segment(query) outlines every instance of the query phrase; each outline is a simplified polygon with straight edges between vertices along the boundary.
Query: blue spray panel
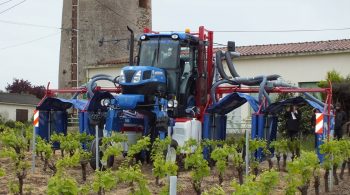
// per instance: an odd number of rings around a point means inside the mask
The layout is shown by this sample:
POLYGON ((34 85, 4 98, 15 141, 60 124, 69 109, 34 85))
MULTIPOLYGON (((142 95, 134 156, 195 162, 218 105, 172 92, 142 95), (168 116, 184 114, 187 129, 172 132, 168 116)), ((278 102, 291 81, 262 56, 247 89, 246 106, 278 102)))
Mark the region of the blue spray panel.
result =
POLYGON ((94 125, 90 123, 89 114, 88 112, 83 112, 84 128, 83 132, 84 132, 89 135, 93 135, 94 137, 95 133, 95 127, 94 125))
POLYGON ((324 154, 321 154, 320 151, 320 147, 326 140, 328 136, 328 132, 330 131, 330 136, 333 137, 334 133, 334 115, 331 115, 330 120, 330 129, 328 129, 328 123, 329 117, 326 115, 324 115, 323 133, 321 134, 316 134, 316 150, 318 157, 321 163, 324 159, 324 154))
POLYGON ((166 138, 166 132, 162 131, 159 131, 159 137, 162 141, 163 140, 166 138))
POLYGON ((278 117, 276 116, 270 116, 270 125, 269 129, 270 133, 269 138, 269 143, 272 141, 276 140, 277 136, 278 119, 278 117))
MULTIPOLYGON (((260 114, 261 115, 257 115, 258 125, 257 139, 264 139, 265 122, 266 120, 264 119, 266 119, 264 115, 260 114)), ((263 155, 262 148, 259 148, 256 153, 256 158, 261 160, 262 158, 262 153, 263 155)))
POLYGON ((254 139, 256 138, 258 129, 258 116, 256 114, 252 114, 252 119, 251 123, 252 121, 251 128, 251 138, 254 139))
POLYGON ((204 115, 203 130, 202 135, 202 139, 210 139, 210 132, 212 125, 212 120, 213 122, 212 118, 213 118, 212 114, 207 113, 205 114, 204 115))
MULTIPOLYGON (((270 116, 269 119, 270 119, 269 134, 268 144, 269 144, 273 141, 276 140, 277 136, 278 119, 278 117, 276 116, 270 116)), ((273 156, 274 152, 274 148, 269 148, 270 151, 272 156, 273 156)))
MULTIPOLYGON (((36 130, 37 135, 38 135, 43 139, 47 141, 49 141, 52 134, 59 134, 61 133, 65 135, 67 134, 67 125, 68 115, 66 111, 39 111, 39 126, 36 130)), ((53 143, 53 147, 55 148, 59 148, 59 143, 53 143)))
POLYGON ((49 141, 49 131, 48 133, 49 125, 48 123, 49 119, 49 112, 47 111, 39 111, 39 127, 37 128, 37 132, 36 132, 41 138, 47 140, 45 141, 49 141))
MULTIPOLYGON (((208 113, 206 113, 205 115, 204 113, 204 118, 202 134, 202 139, 211 139, 210 132, 212 125, 213 119, 213 115, 208 113)), ((204 147, 203 149, 203 153, 204 159, 209 160, 210 155, 210 151, 208 147, 204 147)))
POLYGON ((226 138, 226 130, 227 116, 225 115, 216 115, 215 118, 215 137, 212 139, 217 140, 225 140, 226 138))
POLYGON ((260 114, 262 115, 257 115, 258 125, 257 138, 260 139, 264 139, 265 122, 266 120, 264 119, 266 119, 264 115, 260 114))
POLYGON ((106 123, 105 129, 109 132, 113 131, 111 130, 119 132, 120 131, 123 124, 122 124, 123 122, 120 117, 121 110, 108 110, 107 114, 106 123))
POLYGON ((324 154, 321 154, 320 151, 320 147, 324 142, 324 136, 321 134, 317 134, 315 135, 316 137, 316 152, 318 157, 321 163, 322 161, 323 163, 324 158, 324 154))
POLYGON ((67 135, 68 116, 68 115, 66 111, 56 111, 52 113, 53 118, 52 123, 53 121, 54 127, 55 127, 54 132, 59 134, 60 133, 64 133, 62 134, 67 135))
POLYGON ((79 131, 80 133, 84 133, 85 132, 84 123, 84 112, 80 112, 78 113, 79 127, 79 131))
MULTIPOLYGON (((254 139, 264 139, 265 131, 265 127, 266 117, 262 114, 252 114, 252 121, 251 138, 254 139)), ((260 147, 255 153, 255 158, 260 159, 262 159, 262 150, 260 147)))

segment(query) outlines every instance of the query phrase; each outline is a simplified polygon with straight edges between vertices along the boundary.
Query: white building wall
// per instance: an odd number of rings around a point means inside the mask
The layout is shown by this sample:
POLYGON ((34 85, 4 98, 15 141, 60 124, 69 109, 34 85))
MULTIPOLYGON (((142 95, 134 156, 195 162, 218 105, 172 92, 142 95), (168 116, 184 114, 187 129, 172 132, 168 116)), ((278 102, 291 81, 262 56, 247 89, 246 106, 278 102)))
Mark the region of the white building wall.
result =
POLYGON ((34 110, 35 110, 35 106, 22 105, 10 104, 6 104, 0 103, 0 115, 4 117, 5 120, 16 120, 16 109, 23 109, 28 110, 28 120, 30 121, 32 119, 34 110))
MULTIPOLYGON (((338 53, 336 54, 308 55, 279 56, 272 56, 264 58, 244 57, 234 60, 235 67, 239 75, 243 77, 250 77, 260 75, 279 74, 286 81, 296 85, 301 82, 317 82, 325 79, 327 71, 336 70, 344 77, 350 74, 350 53, 338 53)), ((251 112, 247 103, 241 108, 242 121, 250 118, 251 112)), ((227 74, 230 75, 227 66, 224 66, 227 74)))
MULTIPOLYGON (((113 77, 119 76, 122 68, 122 66, 118 65, 114 65, 116 66, 110 66, 94 68, 88 68, 86 73, 87 79, 86 79, 87 81, 94 76, 100 74, 105 74, 109 75, 113 77)), ((107 81, 98 81, 97 84, 102 87, 114 87, 114 86, 111 82, 107 81)))
POLYGON ((278 74, 282 76, 284 80, 289 81, 293 83, 298 84, 298 82, 316 82, 322 80, 324 80, 327 72, 334 69, 339 72, 344 76, 350 75, 350 53, 339 53, 337 54, 309 55, 300 56, 280 57, 261 58, 253 59, 240 59, 236 60, 236 69, 239 74, 244 77, 249 76, 273 74, 278 74))

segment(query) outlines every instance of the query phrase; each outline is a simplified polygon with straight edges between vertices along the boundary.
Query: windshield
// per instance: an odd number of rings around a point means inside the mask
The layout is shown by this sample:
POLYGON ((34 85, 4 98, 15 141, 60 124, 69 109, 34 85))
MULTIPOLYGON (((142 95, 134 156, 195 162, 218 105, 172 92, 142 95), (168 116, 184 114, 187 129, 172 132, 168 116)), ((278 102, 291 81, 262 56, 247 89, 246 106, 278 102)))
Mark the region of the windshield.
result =
POLYGON ((168 69, 171 68, 177 68, 178 51, 178 47, 179 43, 177 40, 173 40, 169 38, 150 38, 152 39, 146 41, 142 41, 140 51, 140 59, 139 64, 145 66, 153 66, 155 67, 168 69))

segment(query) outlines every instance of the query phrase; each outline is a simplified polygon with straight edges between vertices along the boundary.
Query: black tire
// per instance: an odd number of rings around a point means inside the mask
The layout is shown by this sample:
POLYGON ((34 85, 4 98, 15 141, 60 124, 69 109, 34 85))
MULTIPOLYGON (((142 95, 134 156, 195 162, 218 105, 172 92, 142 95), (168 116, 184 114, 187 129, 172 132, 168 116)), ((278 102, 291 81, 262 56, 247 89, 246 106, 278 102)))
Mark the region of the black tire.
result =
POLYGON ((141 151, 141 152, 135 155, 135 157, 136 163, 141 162, 141 164, 150 163, 150 159, 149 157, 150 155, 148 151, 144 151, 145 153, 146 156, 143 156, 142 153, 143 151, 141 151))
POLYGON ((177 150, 178 144, 178 142, 176 140, 172 139, 171 142, 170 147, 172 147, 176 150, 177 150))
MULTIPOLYGON (((92 158, 90 160, 90 165, 93 170, 96 170, 96 151, 95 147, 96 143, 96 140, 94 139, 91 144, 91 146, 90 150, 92 154, 92 158)), ((112 167, 114 163, 114 156, 110 156, 108 160, 107 161, 107 167, 103 167, 103 170, 107 168, 112 167)), ((99 150, 99 158, 101 159, 103 155, 103 152, 99 150)), ((99 138, 99 146, 103 145, 102 144, 101 138, 99 138)), ((99 167, 101 171, 102 164, 103 163, 99 162, 99 167)))

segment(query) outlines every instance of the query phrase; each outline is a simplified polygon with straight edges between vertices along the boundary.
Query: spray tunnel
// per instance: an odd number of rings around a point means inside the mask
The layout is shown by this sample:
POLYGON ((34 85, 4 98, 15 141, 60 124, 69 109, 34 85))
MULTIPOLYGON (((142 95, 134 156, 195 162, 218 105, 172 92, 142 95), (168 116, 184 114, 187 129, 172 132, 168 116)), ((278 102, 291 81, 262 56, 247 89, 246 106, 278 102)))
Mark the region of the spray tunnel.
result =
MULTIPOLYGON (((68 120, 68 114, 67 110, 73 107, 79 110, 84 108, 86 101, 82 100, 73 99, 69 100, 61 98, 47 97, 40 102, 36 109, 39 111, 39 125, 36 129, 36 134, 40 136, 42 139, 49 140, 52 134, 59 134, 61 133, 65 135, 67 134, 68 120)), ((59 145, 58 144, 54 144, 53 147, 58 149, 59 145)))
MULTIPOLYGON (((266 108, 265 113, 268 114, 272 115, 276 115, 282 112, 285 108, 286 107, 292 105, 298 105, 302 106, 307 105, 315 109, 321 114, 325 115, 323 123, 324 123, 322 133, 315 133, 316 139, 316 145, 315 145, 319 159, 322 161, 323 157, 319 150, 320 150, 320 145, 322 145, 327 136, 328 133, 332 134, 332 130, 334 125, 334 115, 331 113, 329 116, 326 112, 325 108, 318 103, 312 100, 310 100, 300 96, 292 98, 291 98, 279 101, 271 104, 266 108), (328 121, 330 118, 330 129, 328 129, 328 121)), ((278 132, 273 132, 271 139, 273 140, 276 139, 276 133, 278 132)), ((311 120, 311 115, 310 118, 311 120)))

